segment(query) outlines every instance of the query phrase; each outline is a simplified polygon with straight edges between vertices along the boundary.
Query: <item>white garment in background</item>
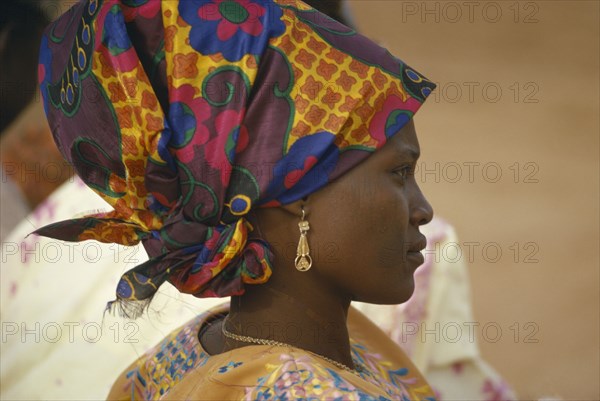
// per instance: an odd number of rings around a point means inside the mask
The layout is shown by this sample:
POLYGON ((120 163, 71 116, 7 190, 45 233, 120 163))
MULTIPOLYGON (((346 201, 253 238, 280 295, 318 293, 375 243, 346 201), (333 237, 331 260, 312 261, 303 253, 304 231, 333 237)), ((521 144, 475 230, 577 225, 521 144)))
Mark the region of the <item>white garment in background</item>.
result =
POLYGON ((0 243, 4 241, 10 232, 16 227, 18 223, 25 218, 30 211, 26 201, 17 185, 6 175, 4 170, 0 166, 0 175, 1 179, 0 184, 0 243))
POLYGON ((2 262, 0 281, 0 317, 2 328, 0 346, 0 399, 19 400, 97 400, 104 399, 116 377, 132 362, 171 331, 211 306, 222 303, 222 299, 200 299, 180 293, 167 283, 163 285, 151 305, 150 313, 135 321, 129 321, 103 313, 106 302, 114 299, 116 286, 122 273, 148 259, 143 247, 126 247, 92 241, 69 243, 27 234, 44 225, 100 210, 110 210, 110 206, 76 177, 58 189, 32 213, 9 235, 0 252, 2 262))

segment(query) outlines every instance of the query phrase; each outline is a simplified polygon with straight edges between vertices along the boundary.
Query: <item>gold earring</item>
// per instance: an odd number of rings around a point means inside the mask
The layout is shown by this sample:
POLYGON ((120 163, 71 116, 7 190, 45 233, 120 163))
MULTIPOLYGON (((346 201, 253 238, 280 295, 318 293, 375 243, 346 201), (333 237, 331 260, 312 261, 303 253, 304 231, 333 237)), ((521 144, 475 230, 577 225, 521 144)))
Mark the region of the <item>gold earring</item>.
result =
POLYGON ((302 208, 302 216, 301 220, 298 224, 300 232, 300 237, 297 249, 297 255, 295 259, 295 265, 297 270, 303 272, 307 271, 311 268, 312 264, 312 259, 310 255, 309 256, 310 251, 306 235, 310 228, 307 220, 305 220, 305 212, 302 208))

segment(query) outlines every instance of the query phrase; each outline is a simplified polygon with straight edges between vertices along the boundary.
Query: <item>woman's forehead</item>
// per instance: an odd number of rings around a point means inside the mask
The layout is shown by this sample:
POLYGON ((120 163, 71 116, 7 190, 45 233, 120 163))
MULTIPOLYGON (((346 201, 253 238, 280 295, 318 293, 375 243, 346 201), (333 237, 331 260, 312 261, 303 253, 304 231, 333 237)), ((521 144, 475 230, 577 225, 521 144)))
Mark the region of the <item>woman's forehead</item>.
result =
MULTIPOLYGON (((415 162, 420 157, 420 149, 414 125, 412 121, 407 124, 399 131, 388 139, 385 145, 376 151, 361 164, 354 169, 354 174, 366 174, 370 175, 375 174, 379 174, 382 168, 387 169, 393 165, 411 163, 415 162)), ((348 177, 349 181, 355 179, 355 177, 348 177)))
POLYGON ((420 154, 420 148, 417 137, 415 126, 413 120, 410 120, 401 130, 389 138, 387 142, 378 153, 392 157, 410 158, 415 160, 419 158, 420 154))

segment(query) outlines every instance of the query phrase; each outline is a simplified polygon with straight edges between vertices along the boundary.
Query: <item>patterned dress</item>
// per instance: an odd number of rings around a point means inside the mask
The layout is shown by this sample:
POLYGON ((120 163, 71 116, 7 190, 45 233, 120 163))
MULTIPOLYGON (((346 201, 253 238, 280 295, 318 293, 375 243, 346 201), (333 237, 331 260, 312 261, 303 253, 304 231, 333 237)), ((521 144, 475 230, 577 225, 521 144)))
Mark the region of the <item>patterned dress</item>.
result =
POLYGON ((341 369, 313 353, 289 346, 250 345, 212 356, 203 349, 198 339, 198 333, 207 323, 228 311, 228 305, 223 305, 199 316, 170 334, 156 346, 145 353, 118 378, 109 396, 110 400, 239 400, 378 400, 414 400, 435 401, 435 396, 432 390, 412 363, 395 343, 361 313, 351 307, 348 318, 352 355, 355 365, 362 367, 360 372, 353 373, 341 369))

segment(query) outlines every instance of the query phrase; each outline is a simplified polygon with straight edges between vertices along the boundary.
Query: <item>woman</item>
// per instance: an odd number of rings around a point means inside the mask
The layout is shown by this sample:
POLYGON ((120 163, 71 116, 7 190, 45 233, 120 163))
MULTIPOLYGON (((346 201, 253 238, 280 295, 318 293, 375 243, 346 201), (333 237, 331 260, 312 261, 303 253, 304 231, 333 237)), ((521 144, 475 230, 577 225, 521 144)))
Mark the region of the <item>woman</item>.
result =
POLYGON ((429 387, 400 349, 363 316, 348 306, 352 300, 380 303, 406 302, 413 290, 413 271, 422 263, 425 241, 418 228, 432 219, 432 211, 411 175, 420 152, 412 117, 435 85, 369 40, 297 0, 261 1, 85 1, 74 7, 47 30, 41 48, 40 81, 49 121, 59 148, 85 182, 113 206, 115 210, 47 226, 37 233, 71 241, 93 239, 130 245, 142 241, 151 259, 123 275, 117 289, 117 302, 108 304, 129 316, 138 316, 164 281, 195 297, 232 297, 232 303, 202 315, 175 332, 130 367, 116 382, 108 398, 215 399, 435 399, 429 387))

